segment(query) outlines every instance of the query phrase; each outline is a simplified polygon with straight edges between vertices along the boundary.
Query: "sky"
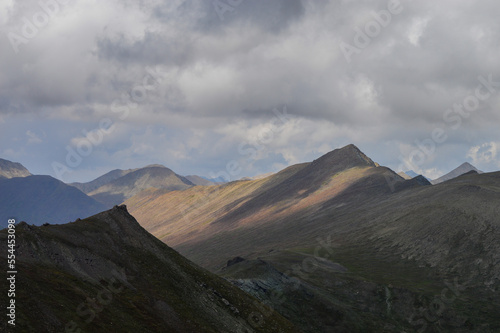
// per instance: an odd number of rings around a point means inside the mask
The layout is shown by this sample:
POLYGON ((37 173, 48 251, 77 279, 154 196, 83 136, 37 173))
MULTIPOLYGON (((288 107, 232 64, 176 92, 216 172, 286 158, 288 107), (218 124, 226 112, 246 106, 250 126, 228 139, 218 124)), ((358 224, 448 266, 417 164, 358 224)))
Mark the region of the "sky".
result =
POLYGON ((280 170, 289 165, 312 160, 334 149, 353 143, 375 161, 396 171, 412 170, 434 179, 467 161, 484 171, 500 170, 500 19, 500 2, 496 0, 387 1, 223 0, 198 1, 122 0, 0 0, 0 158, 22 163, 34 174, 48 174, 66 182, 91 180, 113 169, 137 168, 150 164, 163 164, 181 175, 222 176, 231 180, 280 170))

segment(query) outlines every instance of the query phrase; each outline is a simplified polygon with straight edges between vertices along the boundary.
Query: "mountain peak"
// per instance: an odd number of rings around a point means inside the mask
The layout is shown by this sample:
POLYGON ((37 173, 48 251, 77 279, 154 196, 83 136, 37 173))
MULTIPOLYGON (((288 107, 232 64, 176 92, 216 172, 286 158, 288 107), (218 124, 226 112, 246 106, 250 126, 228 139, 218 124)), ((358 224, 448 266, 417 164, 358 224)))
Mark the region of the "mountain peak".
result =
POLYGON ((468 162, 465 162, 461 164, 458 168, 469 168, 473 170, 477 170, 477 168, 468 162))
POLYGON ((168 168, 164 166, 165 165, 157 164, 151 164, 146 166, 142 169, 149 168, 168 168))
POLYGON ((356 146, 354 144, 350 144, 344 147, 336 149, 328 153, 313 161, 312 165, 317 164, 321 164, 325 166, 333 167, 339 171, 345 169, 357 166, 367 166, 376 167, 377 165, 356 146))
POLYGON ((184 177, 178 175, 170 169, 161 165, 156 164, 134 170, 126 174, 103 185, 88 193, 88 195, 99 201, 109 207, 119 204, 142 191, 152 187, 160 189, 172 190, 182 190, 195 185, 184 177))
POLYGON ((480 170, 479 170, 474 166, 468 162, 464 162, 459 166, 448 173, 432 181, 432 184, 438 184, 457 177, 462 175, 471 171, 474 171, 478 173, 484 173, 480 170))
POLYGON ((0 178, 3 177, 7 178, 22 177, 26 177, 31 175, 31 174, 22 164, 3 159, 0 158, 0 178))

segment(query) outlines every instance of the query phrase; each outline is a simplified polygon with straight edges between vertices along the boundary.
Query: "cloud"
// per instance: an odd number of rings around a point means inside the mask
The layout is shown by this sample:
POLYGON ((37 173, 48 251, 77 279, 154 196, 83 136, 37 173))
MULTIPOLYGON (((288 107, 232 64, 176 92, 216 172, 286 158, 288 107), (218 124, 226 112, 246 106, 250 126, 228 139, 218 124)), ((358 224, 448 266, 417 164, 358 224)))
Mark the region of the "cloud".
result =
MULTIPOLYGON (((103 142, 79 168, 88 175, 88 169, 101 170, 107 165, 112 168, 133 164, 126 154, 132 154, 138 163, 162 162, 191 172, 205 173, 223 168, 228 161, 241 159, 238 147, 256 135, 273 117, 272 110, 286 105, 294 119, 259 155, 260 159, 243 172, 267 172, 266 168, 315 158, 326 151, 351 142, 365 148, 371 157, 396 169, 409 154, 438 127, 446 128, 448 137, 418 170, 432 174, 450 170, 461 163, 471 148, 495 140, 499 120, 500 94, 496 92, 454 130, 442 118, 446 110, 475 91, 479 75, 499 81, 500 22, 494 14, 500 10, 498 1, 401 1, 402 11, 398 14, 348 63, 339 47, 342 42, 353 44, 358 31, 374 20, 374 15, 387 8, 387 0, 367 2, 339 1, 262 0, 235 2, 222 18, 211 1, 119 1, 73 0, 62 6, 44 27, 15 53, 8 38, 0 38, 0 69, 0 127, 8 125, 20 133, 47 133, 35 148, 25 147, 24 159, 42 172, 50 173, 50 159, 38 167, 39 151, 59 160, 67 145, 75 145, 83 130, 95 130, 102 119, 111 119, 116 125, 116 132, 105 137, 103 142), (158 83, 143 95, 138 94, 151 68, 158 74, 158 83), (117 105, 128 108, 127 116, 117 110, 117 105), (36 131, 25 119, 38 122, 36 131), (51 130, 57 122, 59 131, 51 130), (164 138, 158 131, 164 129, 164 138)), ((0 30, 21 34, 26 18, 33 23, 33 15, 42 10, 37 0, 19 2, 5 1, 0 6, 0 30)), ((3 134, 0 151, 19 146, 12 137, 3 134)))
POLYGON ((28 138, 28 144, 38 144, 43 142, 35 133, 30 130, 29 129, 26 133, 26 134, 28 138))
POLYGON ((497 142, 489 142, 487 143, 483 143, 482 145, 476 146, 471 147, 467 155, 468 158, 471 158, 474 165, 482 166, 494 163, 500 167, 500 163, 497 159, 497 155, 499 146, 497 142))

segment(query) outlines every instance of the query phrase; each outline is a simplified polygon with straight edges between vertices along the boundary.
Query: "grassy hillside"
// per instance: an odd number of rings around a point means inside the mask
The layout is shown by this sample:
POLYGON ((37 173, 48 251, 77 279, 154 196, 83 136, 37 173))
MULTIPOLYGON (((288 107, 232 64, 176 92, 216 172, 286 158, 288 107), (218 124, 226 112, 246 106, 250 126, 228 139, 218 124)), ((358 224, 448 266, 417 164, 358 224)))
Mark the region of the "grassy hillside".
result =
MULTIPOLYGON (((64 225, 37 227, 21 224, 16 227, 17 252, 17 332, 58 332, 65 331, 100 332, 298 332, 288 321, 226 281, 192 263, 146 232, 122 206, 84 220, 64 225)), ((3 245, 7 241, 7 231, 2 229, 0 236, 3 245)), ((2 320, 0 330, 4 332, 10 332, 6 322, 2 320)), ((6 261, 6 246, 0 251, 0 259, 6 261)), ((4 278, 0 284, 3 291, 8 289, 4 278)), ((1 306, 6 307, 4 297, 1 306)))

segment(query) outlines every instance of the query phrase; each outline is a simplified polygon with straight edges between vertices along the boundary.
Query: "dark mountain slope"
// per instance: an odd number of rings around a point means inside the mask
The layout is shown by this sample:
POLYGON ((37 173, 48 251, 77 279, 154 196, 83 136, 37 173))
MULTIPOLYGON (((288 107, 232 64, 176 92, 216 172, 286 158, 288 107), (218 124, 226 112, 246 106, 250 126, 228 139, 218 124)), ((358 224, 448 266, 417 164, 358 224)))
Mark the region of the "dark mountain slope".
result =
POLYGON ((3 159, 0 158, 0 178, 5 177, 5 178, 24 177, 30 176, 31 174, 22 164, 13 162, 3 159))
MULTIPOLYGON (((323 204, 311 206, 295 214, 263 224, 255 224, 233 229, 226 229, 206 239, 200 237, 178 245, 178 250, 213 270, 221 269, 222 262, 236 256, 265 259, 281 271, 298 279, 288 282, 263 275, 234 275, 230 272, 222 274, 236 280, 238 286, 264 300, 272 301, 284 316, 297 323, 311 323, 307 332, 316 332, 315 323, 324 327, 348 327, 350 332, 380 331, 395 332, 499 332, 500 324, 497 314, 500 308, 500 245, 497 241, 500 237, 500 173, 465 175, 436 186, 417 186, 385 195, 375 195, 370 199, 356 194, 364 187, 364 179, 352 185, 340 195, 323 204), (294 300, 317 294, 306 303, 323 314, 324 309, 331 309, 331 315, 301 318, 301 303, 294 300), (284 290, 278 300, 265 290, 284 290), (290 289, 290 285, 312 286, 320 289, 290 289), (346 268, 348 272, 337 272, 339 265, 346 268), (381 323, 373 318, 385 318, 381 323)), ((230 267, 233 271, 242 263, 230 267)), ((252 266, 246 272, 257 270, 252 266)))
MULTIPOLYGON (((122 205, 81 221, 63 225, 38 227, 21 224, 16 227, 17 279, 17 331, 28 332, 92 332, 282 332, 297 332, 288 321, 226 281, 195 265, 145 231, 122 205)), ((0 236, 3 244, 7 241, 7 231, 2 229, 0 236)), ((0 252, 1 261, 6 261, 6 245, 0 252)), ((6 321, 2 320, 0 329, 4 332, 8 332, 6 321)), ((2 279, 1 288, 7 290, 6 279, 2 279)), ((6 307, 4 297, 1 306, 6 307)))
POLYGON ((89 193, 89 195, 109 207, 122 203, 127 199, 137 194, 141 191, 152 187, 172 191, 186 189, 195 185, 184 177, 176 174, 171 170, 161 165, 151 165, 131 172, 104 185, 89 193))
POLYGON ((285 316, 309 332, 336 330, 354 332, 500 332, 500 321, 497 314, 500 310, 500 246, 498 242, 500 235, 500 173, 468 174, 431 187, 423 176, 405 181, 387 168, 375 166, 363 158, 356 158, 357 152, 351 147, 346 147, 345 163, 335 160, 336 150, 317 162, 293 166, 265 179, 254 181, 241 181, 208 188, 204 191, 194 188, 179 192, 150 191, 128 200, 140 222, 162 240, 169 242, 184 255, 202 265, 233 279, 238 286, 264 300, 270 301, 285 316), (259 270, 258 257, 273 266, 269 273, 255 274, 259 270), (220 272, 227 261, 238 256, 248 259, 220 272), (283 291, 280 297, 273 297, 271 290, 283 291), (241 271, 233 271, 243 265, 250 265, 241 271), (278 278, 279 274, 287 275, 291 280, 278 278), (303 309, 303 303, 313 308, 303 309), (342 266, 347 271, 337 271, 342 266))
POLYGON ((72 221, 78 218, 84 218, 102 211, 106 209, 104 205, 89 197, 79 190, 60 181, 49 176, 30 176, 7 179, 0 179, 0 227, 6 227, 8 218, 14 218, 18 221, 25 220, 37 225, 47 222, 52 223, 64 223, 72 221))

